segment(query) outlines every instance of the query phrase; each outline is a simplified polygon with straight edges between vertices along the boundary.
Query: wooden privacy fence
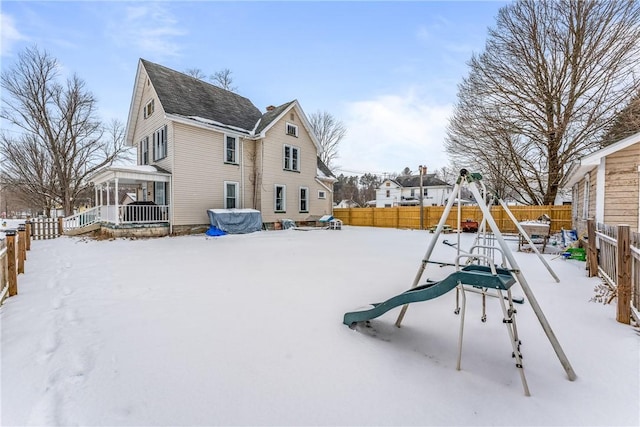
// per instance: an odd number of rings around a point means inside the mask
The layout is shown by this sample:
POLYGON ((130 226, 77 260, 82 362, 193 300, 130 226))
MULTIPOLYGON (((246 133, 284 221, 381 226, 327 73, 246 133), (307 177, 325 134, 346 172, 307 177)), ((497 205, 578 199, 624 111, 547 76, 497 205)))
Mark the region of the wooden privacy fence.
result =
POLYGON ((628 225, 613 226, 600 223, 596 224, 594 220, 587 221, 588 229, 588 253, 587 264, 590 277, 600 275, 610 290, 610 297, 604 302, 609 302, 617 296, 617 321, 628 325, 633 317, 636 323, 640 324, 639 312, 640 308, 640 233, 631 232, 628 225))
MULTIPOLYGON (((333 216, 343 221, 344 225, 382 227, 412 229, 420 229, 420 207, 388 207, 386 208, 333 208, 333 216)), ((509 209, 518 221, 535 220, 545 214, 551 219, 550 232, 558 232, 562 229, 572 229, 571 206, 559 205, 546 205, 544 206, 510 206, 509 209)), ((507 233, 517 233, 518 229, 502 206, 491 206, 491 213, 501 231, 507 233)), ((445 209, 444 206, 423 207, 422 219, 423 229, 428 229, 437 225, 445 209)), ((461 211, 461 220, 472 219, 480 222, 483 214, 478 206, 462 206, 461 211)), ((458 210, 455 206, 449 213, 446 223, 454 229, 457 228, 457 220, 458 210)))
POLYGON ((29 223, 21 226, 16 230, 5 230, 5 239, 0 239, 0 305, 7 298, 18 294, 18 274, 23 274, 25 271, 25 262, 27 258, 27 251, 29 251, 31 246, 30 231, 29 223))

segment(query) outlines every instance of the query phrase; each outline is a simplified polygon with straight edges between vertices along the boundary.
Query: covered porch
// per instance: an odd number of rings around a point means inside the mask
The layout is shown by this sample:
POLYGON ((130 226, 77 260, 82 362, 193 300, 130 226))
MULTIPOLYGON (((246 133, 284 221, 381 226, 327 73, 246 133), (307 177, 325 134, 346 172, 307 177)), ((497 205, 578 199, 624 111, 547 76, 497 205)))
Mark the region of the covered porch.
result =
POLYGON ((166 235, 172 233, 172 211, 169 199, 171 183, 171 173, 149 165, 133 165, 107 168, 90 177, 90 181, 94 188, 95 195, 93 206, 63 219, 63 230, 65 234, 79 234, 100 229, 115 237, 130 236, 151 236, 166 235), (123 189, 133 190, 123 197, 123 189), (125 198, 130 203, 125 203, 125 198))

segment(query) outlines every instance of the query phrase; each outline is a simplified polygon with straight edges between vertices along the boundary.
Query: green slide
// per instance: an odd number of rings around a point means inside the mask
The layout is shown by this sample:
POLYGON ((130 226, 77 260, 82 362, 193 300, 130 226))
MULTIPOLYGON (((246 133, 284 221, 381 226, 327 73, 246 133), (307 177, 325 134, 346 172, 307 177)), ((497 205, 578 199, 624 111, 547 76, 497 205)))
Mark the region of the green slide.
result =
POLYGON ((440 296, 454 289, 459 283, 480 288, 487 288, 505 290, 509 289, 516 281, 508 269, 496 268, 496 275, 492 274, 490 266, 469 265, 438 282, 429 283, 413 288, 380 303, 375 303, 356 311, 345 313, 343 323, 350 326, 356 323, 376 318, 396 307, 411 303, 429 300, 440 296))

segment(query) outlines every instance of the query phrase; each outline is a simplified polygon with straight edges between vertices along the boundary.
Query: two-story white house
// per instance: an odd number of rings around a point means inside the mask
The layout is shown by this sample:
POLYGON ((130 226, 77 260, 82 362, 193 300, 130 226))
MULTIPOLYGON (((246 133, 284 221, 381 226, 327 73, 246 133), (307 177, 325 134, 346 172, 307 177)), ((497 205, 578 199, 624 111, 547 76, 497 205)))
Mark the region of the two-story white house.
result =
MULTIPOLYGON (((211 209, 252 209, 260 211, 263 223, 276 223, 283 219, 310 221, 332 213, 334 176, 319 158, 321 147, 299 102, 295 100, 260 111, 249 99, 206 82, 141 58, 137 70, 126 129, 126 143, 137 148, 137 165, 109 168, 94 176, 92 181, 97 190, 106 188, 117 193, 119 185, 138 185, 136 200, 140 203, 154 203, 154 213, 144 216, 149 221, 166 222, 169 233, 175 234, 205 229, 209 222, 207 211, 211 209)), ((117 205, 99 213, 102 219, 119 226, 137 215, 128 215, 117 205)))
MULTIPOLYGON (((420 175, 412 175, 410 176, 400 176, 394 179, 385 179, 382 183, 380 187, 376 189, 376 207, 417 206, 420 204, 420 197, 421 179, 420 175)), ((435 174, 427 174, 422 176, 423 206, 441 206, 445 204, 454 187, 437 178, 435 174)))

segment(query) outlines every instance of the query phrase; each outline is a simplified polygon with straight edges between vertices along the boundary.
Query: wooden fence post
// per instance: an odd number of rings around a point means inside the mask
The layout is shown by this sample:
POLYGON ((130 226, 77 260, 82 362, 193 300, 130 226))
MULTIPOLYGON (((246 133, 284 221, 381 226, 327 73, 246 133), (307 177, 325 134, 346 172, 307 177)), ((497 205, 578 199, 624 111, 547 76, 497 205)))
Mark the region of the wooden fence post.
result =
POLYGON ((596 244, 596 227, 595 220, 589 219, 587 222, 587 238, 588 242, 587 255, 587 261, 588 277, 595 277, 598 273, 598 256, 596 244))
POLYGON ((25 245, 26 243, 26 250, 30 252, 31 241, 31 237, 32 231, 31 227, 32 225, 30 220, 27 220, 25 224, 26 236, 25 245))
POLYGON ((7 230, 5 231, 7 250, 7 265, 9 289, 9 297, 17 295, 18 291, 17 282, 16 259, 15 241, 16 231, 14 230, 7 230))
POLYGON ((58 237, 62 235, 63 233, 63 217, 60 216, 57 218, 58 222, 57 220, 58 227, 57 234, 54 234, 53 238, 54 237, 58 237))
POLYGON ((18 268, 17 270, 18 274, 24 274, 24 266, 26 258, 26 248, 25 244, 26 234, 24 225, 20 225, 18 229, 18 268))
POLYGON ((631 274, 632 268, 630 243, 630 229, 629 225, 618 225, 617 232, 617 298, 617 321, 626 324, 630 324, 631 308, 631 274))

